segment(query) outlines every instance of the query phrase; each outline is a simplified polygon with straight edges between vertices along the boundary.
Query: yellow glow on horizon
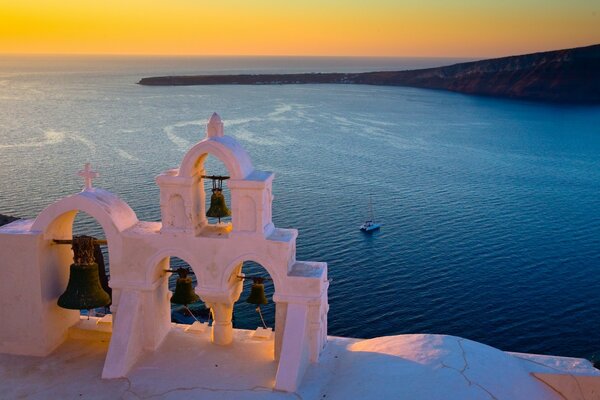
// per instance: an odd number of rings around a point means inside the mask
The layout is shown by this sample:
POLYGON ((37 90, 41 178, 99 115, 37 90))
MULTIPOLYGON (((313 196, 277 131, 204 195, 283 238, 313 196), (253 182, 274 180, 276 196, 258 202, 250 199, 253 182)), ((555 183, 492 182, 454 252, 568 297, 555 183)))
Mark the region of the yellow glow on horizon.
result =
POLYGON ((587 1, 531 0, 495 2, 488 4, 471 0, 344 1, 340 0, 324 2, 308 0, 298 3, 263 1, 236 1, 206 2, 195 0, 173 0, 169 2, 98 0, 74 1, 28 0, 12 1, 0 0, 0 53, 126 54, 203 55, 284 55, 427 56, 476 57, 504 55, 579 46, 600 43, 600 3, 587 1))

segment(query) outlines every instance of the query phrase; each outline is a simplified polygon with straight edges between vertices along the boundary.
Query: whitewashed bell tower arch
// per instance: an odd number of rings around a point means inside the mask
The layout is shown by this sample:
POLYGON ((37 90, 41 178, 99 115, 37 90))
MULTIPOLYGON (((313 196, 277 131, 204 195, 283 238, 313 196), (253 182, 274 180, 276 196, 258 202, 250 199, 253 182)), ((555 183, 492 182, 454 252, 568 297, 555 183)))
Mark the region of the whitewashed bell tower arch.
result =
POLYGON ((111 281, 114 321, 112 336, 102 374, 104 378, 125 377, 144 353, 156 350, 171 329, 167 263, 168 257, 183 255, 197 277, 196 293, 213 310, 214 319, 210 340, 216 345, 227 346, 233 342, 232 309, 242 290, 241 268, 244 261, 258 261, 275 281, 274 301, 276 305, 274 351, 277 367, 274 389, 294 391, 301 381, 304 371, 311 362, 317 362, 327 338, 328 285, 327 264, 320 262, 296 261, 297 230, 277 228, 272 223, 272 195, 273 173, 255 170, 248 154, 234 138, 225 135, 222 119, 215 113, 208 122, 205 137, 187 152, 178 168, 171 169, 157 176, 156 181, 160 189, 161 222, 139 221, 129 206, 112 193, 91 187, 91 179, 97 175, 87 165, 80 175, 86 180, 85 190, 49 206, 36 220, 14 222, 0 229, 0 245, 20 249, 0 258, 0 311, 25 308, 43 310, 48 317, 29 321, 24 313, 5 314, 0 329, 0 352, 34 355, 48 354, 65 339, 67 330, 77 321, 76 312, 59 309, 56 303, 60 287, 49 291, 42 286, 27 287, 29 304, 18 303, 19 293, 28 284, 12 272, 16 266, 26 265, 32 275, 52 279, 53 270, 61 270, 61 265, 49 271, 44 261, 53 250, 53 239, 66 239, 72 232, 67 228, 77 210, 89 212, 100 220, 106 233, 111 254, 111 281), (230 178, 227 182, 231 196, 231 222, 226 224, 210 224, 206 217, 203 176, 207 174, 204 163, 208 155, 214 156, 224 164, 230 178), (66 312, 71 313, 69 318, 57 317, 66 312), (21 331, 27 331, 28 335, 17 335, 21 331))
POLYGON ((227 170, 230 178, 227 182, 231 195, 232 224, 231 229, 232 234, 260 235, 267 236, 273 231, 272 216, 272 185, 274 174, 255 170, 249 156, 245 150, 234 138, 224 135, 223 123, 218 114, 213 113, 207 125, 205 139, 195 145, 186 153, 179 168, 170 170, 158 176, 156 180, 161 192, 160 197, 163 231, 193 232, 197 235, 202 235, 208 223, 205 213, 206 194, 204 191, 203 176, 207 174, 204 165, 207 155, 212 155, 222 162, 227 170))

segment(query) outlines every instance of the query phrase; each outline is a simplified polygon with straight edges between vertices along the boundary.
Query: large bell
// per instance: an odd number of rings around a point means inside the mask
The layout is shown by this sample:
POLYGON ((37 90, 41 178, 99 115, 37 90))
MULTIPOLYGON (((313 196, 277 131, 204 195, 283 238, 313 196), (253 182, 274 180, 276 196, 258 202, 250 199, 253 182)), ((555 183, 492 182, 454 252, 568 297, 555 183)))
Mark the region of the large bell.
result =
POLYGON ((94 239, 89 237, 73 238, 74 263, 70 267, 70 274, 68 284, 66 290, 59 298, 57 302, 58 306, 68 309, 83 310, 97 308, 106 306, 111 303, 111 297, 102 287, 99 277, 98 269, 98 265, 94 260, 94 239))
POLYGON ((65 291, 59 298, 57 303, 61 308, 80 310, 87 310, 107 306, 112 302, 110 296, 102 287, 99 279, 98 270, 98 265, 95 263, 91 264, 72 264, 70 267, 70 275, 67 287, 65 291))
POLYGON ((256 278, 252 278, 253 282, 250 294, 245 302, 252 304, 259 305, 257 306, 268 304, 268 300, 265 295, 264 282, 263 278, 258 277, 256 278))
POLYGON ((231 212, 228 208, 223 194, 222 189, 214 188, 212 191, 211 200, 209 209, 206 213, 206 216, 209 217, 218 218, 220 224, 220 219, 224 217, 231 216, 231 212))
POLYGON ((177 273, 180 275, 176 282, 176 286, 175 291, 171 298, 171 303, 183 305, 187 306, 189 304, 196 302, 200 300, 199 296, 195 293, 192 284, 192 279, 187 276, 188 272, 185 268, 178 268, 177 273))

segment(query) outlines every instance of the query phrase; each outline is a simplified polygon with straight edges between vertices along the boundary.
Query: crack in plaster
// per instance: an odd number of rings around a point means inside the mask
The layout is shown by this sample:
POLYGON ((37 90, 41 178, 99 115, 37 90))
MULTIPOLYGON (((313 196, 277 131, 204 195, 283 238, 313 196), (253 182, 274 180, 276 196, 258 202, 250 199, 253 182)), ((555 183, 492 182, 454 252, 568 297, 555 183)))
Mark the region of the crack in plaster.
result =
POLYGON ((498 400, 498 398, 494 396, 491 392, 484 387, 477 383, 474 383, 474 385, 478 387, 485 392, 494 400, 498 400))
POLYGON ((125 380, 126 380, 128 384, 128 386, 124 393, 130 393, 137 398, 140 399, 141 397, 136 393, 132 390, 132 384, 131 380, 126 377, 121 378, 125 380))
MULTIPOLYGON (((125 391, 135 395, 139 399, 147 399, 160 398, 166 395, 177 392, 187 392, 197 390, 203 390, 211 392, 244 392, 248 391, 255 392, 274 392, 271 388, 259 385, 251 388, 239 389, 223 389, 208 387, 201 386, 185 387, 180 387, 168 390, 164 392, 153 394, 146 396, 142 396, 136 393, 130 387, 125 391)), ((299 394, 294 392, 288 394, 293 395, 299 400, 303 400, 299 394)), ((129 379, 125 378, 131 384, 129 379)))
POLYGON ((468 378, 465 372, 469 367, 466 352, 462 345, 462 341, 465 340, 461 338, 457 338, 457 343, 461 350, 461 354, 463 359, 464 365, 460 370, 445 364, 444 362, 440 362, 442 366, 457 372, 465 379, 469 386, 475 386, 479 388, 489 395, 492 400, 498 400, 498 398, 491 392, 487 389, 481 385, 475 382, 468 378))
POLYGON ((475 382, 473 382, 467 377, 465 373, 466 369, 468 369, 468 364, 466 352, 461 342, 465 339, 459 338, 461 339, 457 339, 457 343, 461 350, 462 355, 464 363, 465 364, 463 368, 460 372, 465 378, 469 382, 470 386, 472 384, 478 387, 484 391, 494 400, 498 400, 496 396, 495 396, 487 389, 481 385, 475 382))

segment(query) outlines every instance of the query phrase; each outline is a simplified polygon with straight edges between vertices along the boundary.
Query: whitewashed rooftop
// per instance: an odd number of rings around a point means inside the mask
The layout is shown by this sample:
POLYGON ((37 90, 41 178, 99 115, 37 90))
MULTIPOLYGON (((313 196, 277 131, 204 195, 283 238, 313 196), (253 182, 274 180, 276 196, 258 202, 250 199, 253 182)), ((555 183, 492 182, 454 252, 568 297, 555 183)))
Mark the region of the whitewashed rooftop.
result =
MULTIPOLYGON (((158 351, 148 354, 136 364, 127 378, 102 380, 101 375, 111 333, 72 328, 69 339, 52 354, 44 358, 7 355, 0 355, 0 393, 2 398, 55 399, 191 399, 321 399, 462 399, 597 399, 600 392, 594 392, 600 373, 587 360, 568 358, 508 353, 465 339, 441 335, 401 335, 366 340, 331 337, 319 364, 311 364, 301 385, 295 393, 273 392, 276 363, 273 359, 273 344, 267 340, 253 339, 253 331, 235 330, 235 341, 228 347, 216 346, 210 342, 210 331, 195 333, 184 332, 185 325, 175 325, 158 351), (553 387, 543 382, 552 382, 553 377, 559 379, 553 387)), ((94 330, 95 319, 81 322, 94 330)))

